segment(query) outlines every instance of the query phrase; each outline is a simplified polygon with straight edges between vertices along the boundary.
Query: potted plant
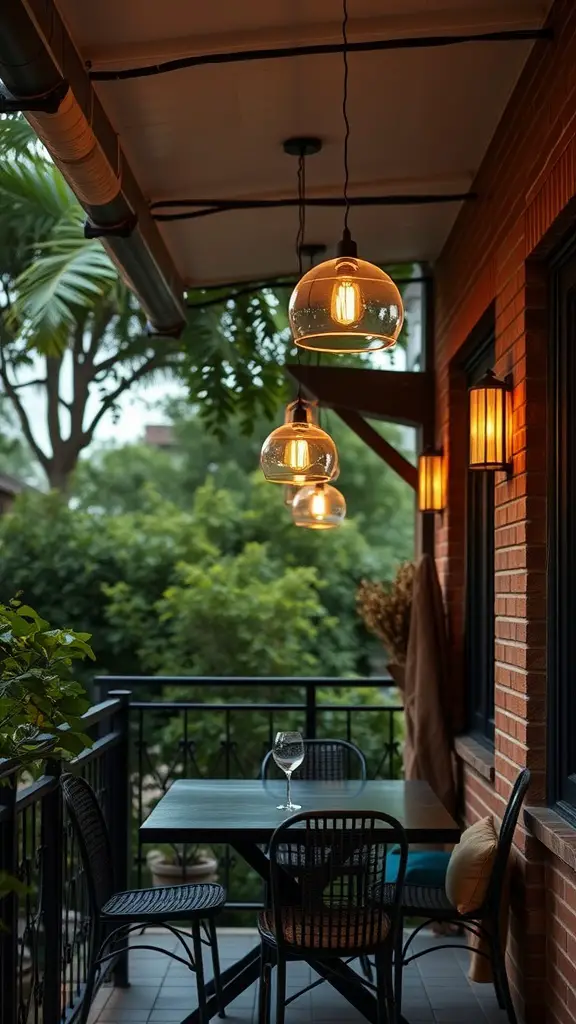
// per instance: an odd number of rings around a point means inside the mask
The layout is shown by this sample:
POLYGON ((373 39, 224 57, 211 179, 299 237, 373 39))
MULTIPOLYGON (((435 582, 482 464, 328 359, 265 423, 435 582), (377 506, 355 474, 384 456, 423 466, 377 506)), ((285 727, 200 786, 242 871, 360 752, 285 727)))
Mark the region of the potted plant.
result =
POLYGON ((392 677, 400 688, 403 689, 410 623, 415 567, 413 563, 407 562, 400 565, 393 581, 379 582, 362 580, 357 593, 357 604, 359 613, 368 629, 382 640, 388 654, 391 659, 387 666, 392 677))
POLYGON ((216 882, 217 876, 218 862, 212 854, 204 848, 194 845, 186 846, 163 847, 149 851, 146 858, 154 886, 170 886, 188 883, 199 883, 216 882))

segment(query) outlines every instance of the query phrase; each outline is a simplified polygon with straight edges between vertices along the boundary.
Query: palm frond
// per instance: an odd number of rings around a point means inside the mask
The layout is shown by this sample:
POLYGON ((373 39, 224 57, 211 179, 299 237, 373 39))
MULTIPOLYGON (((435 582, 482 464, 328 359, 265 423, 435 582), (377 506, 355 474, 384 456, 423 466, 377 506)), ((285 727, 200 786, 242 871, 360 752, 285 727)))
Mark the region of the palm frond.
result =
POLYGON ((55 227, 49 240, 38 242, 36 259, 20 275, 15 283, 14 313, 24 325, 28 337, 33 339, 34 345, 46 351, 49 346, 60 348, 64 345, 69 331, 76 324, 78 311, 91 308, 117 284, 117 269, 98 241, 84 239, 81 212, 79 207, 70 211, 55 227))
POLYGON ((45 159, 45 151, 32 128, 22 115, 5 114, 0 116, 0 156, 18 159, 45 159))

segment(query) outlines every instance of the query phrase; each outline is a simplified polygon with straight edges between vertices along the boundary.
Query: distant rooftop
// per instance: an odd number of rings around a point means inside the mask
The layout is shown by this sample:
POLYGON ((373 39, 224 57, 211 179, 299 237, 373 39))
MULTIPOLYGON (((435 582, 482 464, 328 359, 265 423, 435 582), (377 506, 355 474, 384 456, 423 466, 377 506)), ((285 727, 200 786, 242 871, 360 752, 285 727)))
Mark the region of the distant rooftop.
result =
POLYGON ((145 444, 156 447, 163 448, 173 447, 175 443, 174 439, 173 428, 169 425, 146 425, 144 439, 145 444))

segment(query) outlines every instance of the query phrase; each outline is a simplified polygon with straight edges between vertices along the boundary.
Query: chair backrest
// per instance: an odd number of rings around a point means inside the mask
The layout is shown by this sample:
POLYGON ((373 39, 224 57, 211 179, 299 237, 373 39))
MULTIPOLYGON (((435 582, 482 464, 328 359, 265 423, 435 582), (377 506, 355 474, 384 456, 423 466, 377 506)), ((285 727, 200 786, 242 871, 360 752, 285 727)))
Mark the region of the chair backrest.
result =
MULTIPOLYGON (((295 779, 319 781, 342 781, 353 779, 366 780, 366 763, 363 753, 353 743, 336 739, 304 739, 305 756, 303 763, 294 774, 295 779)), ((261 768, 261 778, 266 781, 275 767, 272 751, 269 751, 263 760, 261 768)))
POLYGON ((486 907, 496 916, 499 912, 503 888, 507 873, 509 858, 514 835, 521 807, 529 787, 531 775, 529 769, 524 769, 519 774, 515 782, 503 816, 499 834, 498 845, 495 859, 485 900, 486 907))
POLYGON ((274 833, 269 848, 271 913, 277 943, 290 951, 313 949, 328 952, 332 949, 368 952, 387 941, 393 942, 400 919, 401 898, 408 853, 408 844, 404 830, 396 819, 382 812, 364 811, 299 812, 282 824, 274 833), (394 846, 400 852, 398 873, 395 882, 385 883, 386 856, 394 846))
POLYGON ((98 913, 114 892, 114 875, 110 839, 107 827, 95 793, 87 781, 82 778, 65 773, 60 779, 65 803, 77 840, 85 873, 92 913, 98 913))

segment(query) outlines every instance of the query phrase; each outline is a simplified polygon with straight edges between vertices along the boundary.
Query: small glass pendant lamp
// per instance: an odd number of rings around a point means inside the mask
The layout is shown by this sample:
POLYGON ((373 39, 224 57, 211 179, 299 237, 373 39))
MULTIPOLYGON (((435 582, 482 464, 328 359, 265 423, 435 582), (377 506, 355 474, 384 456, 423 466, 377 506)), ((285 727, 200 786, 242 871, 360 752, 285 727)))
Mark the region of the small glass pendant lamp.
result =
POLYGON ((346 515, 346 503, 344 497, 338 489, 331 485, 325 483, 312 486, 304 486, 300 488, 292 503, 292 511, 293 521, 296 526, 319 530, 326 530, 335 528, 341 525, 346 515))
POLYGON ((338 462, 336 446, 331 437, 315 423, 311 421, 310 409, 307 410, 302 399, 298 398, 287 410, 288 422, 273 431, 264 442, 261 452, 261 467, 267 480, 274 483, 303 485, 327 482, 332 477, 338 462))

